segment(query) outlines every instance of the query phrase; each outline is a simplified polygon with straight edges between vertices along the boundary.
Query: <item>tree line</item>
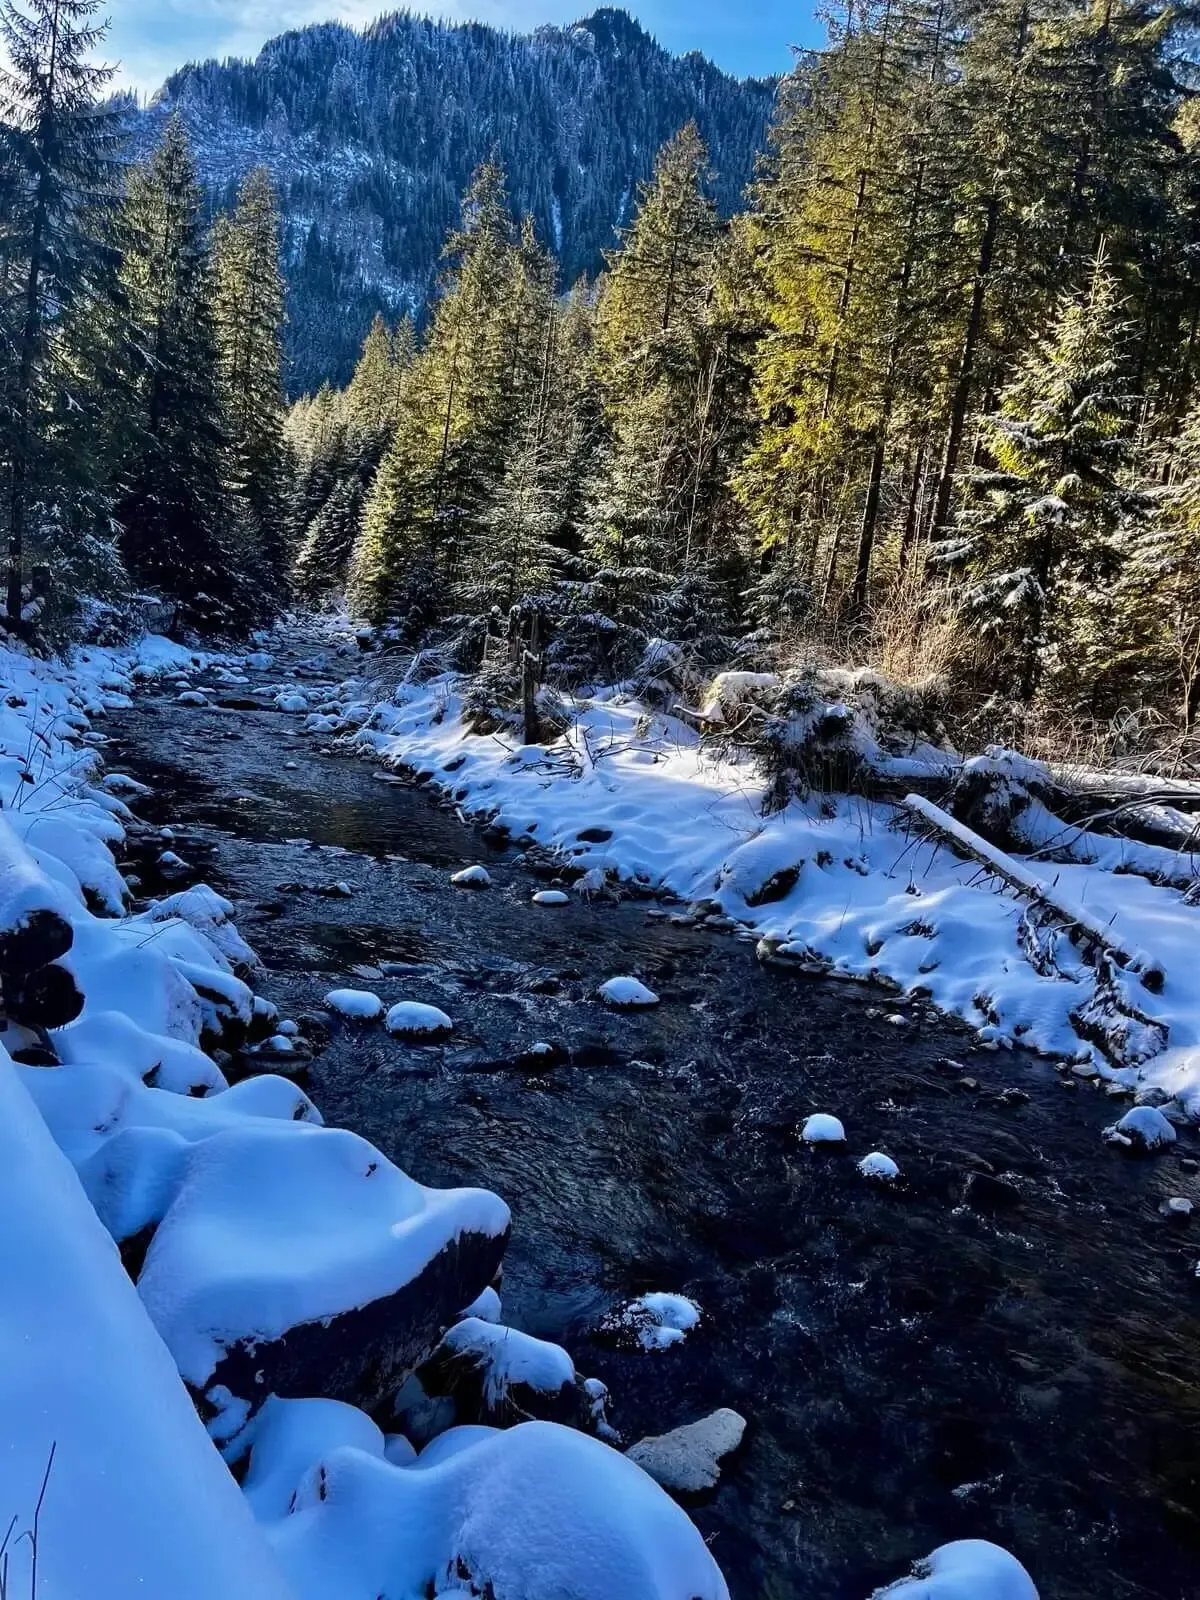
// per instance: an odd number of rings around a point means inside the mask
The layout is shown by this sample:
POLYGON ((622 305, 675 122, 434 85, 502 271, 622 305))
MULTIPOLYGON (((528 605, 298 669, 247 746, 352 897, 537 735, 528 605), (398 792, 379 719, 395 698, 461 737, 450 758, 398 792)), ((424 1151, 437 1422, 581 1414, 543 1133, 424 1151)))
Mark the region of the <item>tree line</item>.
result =
POLYGON ((868 641, 900 613, 916 634, 938 629, 955 640, 955 676, 974 695, 1107 717, 1123 706, 1158 705, 1190 728, 1200 708, 1200 407, 1195 385, 1200 314, 1200 109, 1196 101, 1195 6, 1143 0, 855 0, 830 17, 827 48, 801 56, 781 87, 768 152, 742 212, 726 225, 712 203, 706 149, 693 125, 669 142, 604 273, 563 298, 531 229, 510 217, 497 165, 480 169, 447 248, 442 289, 422 340, 374 327, 351 385, 300 404, 288 423, 299 458, 300 582, 312 596, 345 584, 353 606, 415 638, 437 621, 476 649, 499 613, 536 601, 557 667, 591 676, 628 672, 651 641, 666 638, 709 660, 756 659, 779 637, 868 641))
POLYGON ((145 163, 127 166, 119 111, 105 96, 111 72, 91 62, 103 32, 94 22, 97 0, 9 0, 0 10, 0 40, 9 62, 0 74, 0 534, 7 556, 4 615, 10 632, 61 636, 81 598, 119 599, 143 589, 170 603, 180 627, 234 633, 275 615, 285 592, 288 563, 288 489, 280 347, 283 312, 276 205, 268 174, 255 170, 243 181, 232 210, 209 229, 185 129, 173 118, 145 163))

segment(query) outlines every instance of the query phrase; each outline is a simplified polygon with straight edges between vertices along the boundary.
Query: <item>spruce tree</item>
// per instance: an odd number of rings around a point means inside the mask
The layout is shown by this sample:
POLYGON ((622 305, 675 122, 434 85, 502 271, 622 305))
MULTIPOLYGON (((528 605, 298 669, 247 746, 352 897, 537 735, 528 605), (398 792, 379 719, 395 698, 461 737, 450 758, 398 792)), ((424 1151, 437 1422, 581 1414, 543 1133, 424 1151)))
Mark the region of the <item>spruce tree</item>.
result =
POLYGON ((1035 344, 1000 393, 998 410, 984 419, 981 464, 970 472, 955 536, 936 549, 941 562, 966 567, 965 602, 991 647, 1000 687, 1029 703, 1049 677, 1067 694, 1094 681, 1094 667, 1106 645, 1101 624, 1105 592, 1120 566, 1120 538, 1139 509, 1139 497, 1124 479, 1130 456, 1129 429, 1130 398, 1121 359, 1125 327, 1117 284, 1099 257, 1085 291, 1062 296, 1049 330, 1035 344))
POLYGON ((219 219, 213 238, 214 313, 221 398, 229 440, 231 486, 243 511, 244 565, 251 585, 261 588, 253 609, 266 618, 282 599, 287 561, 286 479, 283 440, 282 336, 284 288, 279 262, 279 219, 272 181, 264 168, 255 168, 242 183, 234 212, 219 219))
POLYGON ((20 626, 27 538, 37 527, 52 523, 59 538, 97 539, 106 511, 99 487, 87 470, 89 456, 77 448, 77 430, 87 411, 70 392, 78 377, 64 333, 74 307, 86 300, 100 308, 110 301, 115 260, 109 232, 119 196, 118 160, 121 138, 116 114, 100 102, 112 70, 89 60, 105 32, 94 20, 100 0, 3 0, 0 10, 0 110, 0 444, 3 483, 2 518, 7 547, 6 612, 10 626, 20 626))
POLYGON ((249 610, 231 536, 237 510, 227 488, 227 446, 217 380, 217 349, 212 310, 213 285, 203 223, 203 201, 182 121, 172 117, 148 163, 131 171, 124 219, 127 243, 120 275, 128 312, 127 360, 130 407, 124 422, 116 504, 122 552, 135 581, 175 601, 183 624, 210 631, 232 628, 249 610))

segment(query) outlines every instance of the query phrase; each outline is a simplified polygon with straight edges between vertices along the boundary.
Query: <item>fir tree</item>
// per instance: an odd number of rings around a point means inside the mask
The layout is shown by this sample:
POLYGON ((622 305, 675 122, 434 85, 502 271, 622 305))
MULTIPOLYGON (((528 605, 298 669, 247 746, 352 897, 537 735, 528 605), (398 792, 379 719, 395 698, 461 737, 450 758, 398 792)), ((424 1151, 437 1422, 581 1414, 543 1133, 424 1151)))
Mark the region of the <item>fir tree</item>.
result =
POLYGON ((258 167, 242 183, 234 213, 219 220, 214 239, 214 313, 221 397, 228 436, 232 488, 242 506, 246 545, 243 561, 251 582, 262 585, 260 609, 266 616, 281 594, 287 562, 286 478, 284 468, 281 330, 283 325, 283 282, 279 265, 279 222, 272 183, 266 170, 258 167))
POLYGON ((24 10, 13 0, 3 0, 0 17, 0 123, 0 463, 4 480, 3 515, 7 544, 6 612, 10 626, 20 625, 27 536, 35 524, 56 526, 60 536, 96 539, 106 511, 96 484, 85 472, 87 459, 76 447, 72 408, 83 418, 87 409, 69 392, 75 377, 63 331, 74 306, 87 299, 101 307, 110 297, 114 259, 111 232, 117 197, 117 159, 120 139, 116 115, 99 102, 112 70, 89 61, 105 30, 94 22, 99 0, 28 0, 24 10))
POLYGON ((127 243, 120 275, 127 302, 130 410, 124 420, 116 508, 125 560, 136 581, 177 602, 182 622, 200 628, 227 629, 250 610, 229 537, 236 509, 226 487, 227 447, 217 382, 217 349, 212 310, 212 279, 202 217, 202 199, 182 122, 173 118, 149 163, 131 172, 125 216, 127 243))

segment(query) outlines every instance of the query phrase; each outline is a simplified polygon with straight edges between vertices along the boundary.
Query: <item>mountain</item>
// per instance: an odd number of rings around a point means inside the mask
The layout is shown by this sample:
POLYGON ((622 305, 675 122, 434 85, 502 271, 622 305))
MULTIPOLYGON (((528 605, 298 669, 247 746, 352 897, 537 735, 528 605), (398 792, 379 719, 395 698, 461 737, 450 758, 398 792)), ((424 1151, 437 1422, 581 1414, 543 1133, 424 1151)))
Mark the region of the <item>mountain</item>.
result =
POLYGON ((663 142, 694 117, 712 152, 714 196, 726 213, 737 205, 763 142, 774 94, 773 81, 733 79, 697 53, 673 57, 624 11, 603 9, 575 24, 518 35, 475 24, 449 25, 402 13, 382 17, 360 33, 341 24, 314 25, 269 41, 255 60, 190 65, 173 75, 153 102, 135 116, 135 149, 145 151, 176 108, 184 116, 214 208, 227 206, 243 173, 260 162, 271 169, 280 192, 289 283, 289 384, 294 393, 346 379, 375 310, 419 312, 436 280, 442 245, 473 169, 495 149, 506 167, 514 208, 532 215, 541 238, 555 250, 564 284, 598 270, 663 142))

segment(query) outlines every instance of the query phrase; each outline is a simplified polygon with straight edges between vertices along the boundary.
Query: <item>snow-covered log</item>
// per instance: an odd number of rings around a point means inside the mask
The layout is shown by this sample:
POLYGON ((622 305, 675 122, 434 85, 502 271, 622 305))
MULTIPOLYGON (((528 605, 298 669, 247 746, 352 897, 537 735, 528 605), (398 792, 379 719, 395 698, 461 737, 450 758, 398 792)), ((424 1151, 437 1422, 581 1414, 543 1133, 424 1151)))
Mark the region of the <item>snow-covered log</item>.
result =
POLYGON ((6 819, 0 816, 0 973, 26 973, 57 959, 71 948, 74 936, 70 918, 75 909, 65 888, 48 877, 6 819))
POLYGON ((1164 979, 1163 969, 1147 955, 1123 948, 1108 928, 1081 905, 1073 902, 1065 895, 1051 891, 1031 869, 988 842, 950 814, 917 794, 908 794, 900 805, 956 853, 974 860, 1025 899, 1060 922, 1078 945, 1100 952, 1126 971, 1137 974, 1143 986, 1153 993, 1160 992, 1164 979))

